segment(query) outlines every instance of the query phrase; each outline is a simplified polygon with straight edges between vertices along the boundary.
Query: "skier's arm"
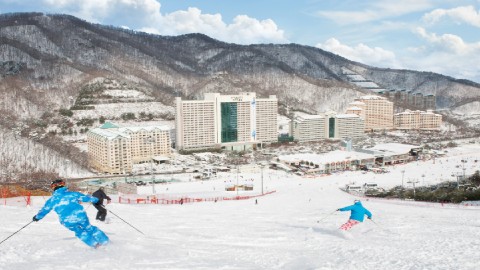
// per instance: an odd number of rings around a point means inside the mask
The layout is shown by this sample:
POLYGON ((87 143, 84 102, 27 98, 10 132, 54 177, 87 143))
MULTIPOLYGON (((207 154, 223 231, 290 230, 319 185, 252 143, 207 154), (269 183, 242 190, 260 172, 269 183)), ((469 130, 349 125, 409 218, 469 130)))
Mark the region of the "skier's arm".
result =
POLYGON ((89 195, 85 195, 81 193, 77 193, 79 196, 78 200, 82 202, 90 202, 94 203, 98 202, 99 199, 95 197, 93 197, 89 195))
POLYGON ((348 206, 346 207, 340 208, 337 210, 342 211, 348 211, 352 210, 353 206, 348 206))
POLYGON ((111 198, 107 195, 106 194, 103 190, 102 192, 102 198, 105 199, 109 200, 110 202, 111 198))
POLYGON ((54 203, 52 197, 48 199, 45 204, 34 217, 35 222, 36 221, 40 220, 44 217, 53 209, 54 203))
POLYGON ((372 215, 370 211, 366 209, 365 210, 365 214, 367 215, 368 219, 371 219, 372 217, 372 215))

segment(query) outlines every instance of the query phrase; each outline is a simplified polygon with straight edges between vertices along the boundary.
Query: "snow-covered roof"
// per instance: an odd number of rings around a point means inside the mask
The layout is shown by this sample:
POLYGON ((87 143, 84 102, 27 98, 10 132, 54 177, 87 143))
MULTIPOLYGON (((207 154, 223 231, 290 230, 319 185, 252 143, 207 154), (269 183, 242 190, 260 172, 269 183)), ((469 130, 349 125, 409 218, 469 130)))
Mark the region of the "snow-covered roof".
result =
POLYGON ((366 104, 362 102, 357 100, 358 101, 354 101, 350 103, 348 104, 350 105, 354 105, 352 106, 359 105, 364 105, 366 104))
POLYGON ((373 147, 366 149, 367 150, 371 150, 377 152, 381 152, 385 154, 385 156, 394 155, 405 154, 409 152, 410 150, 415 148, 419 148, 421 146, 414 145, 395 143, 386 143, 384 144, 378 144, 373 147))
POLYGON ((351 106, 353 107, 349 107, 345 110, 355 111, 359 111, 364 110, 362 108, 355 106, 351 106))
POLYGON ((112 140, 119 137, 130 138, 130 136, 129 135, 119 131, 118 129, 112 129, 94 128, 96 129, 91 129, 89 132, 103 137, 109 140, 112 140))
POLYGON ((432 115, 438 115, 440 114, 435 114, 432 110, 422 111, 418 110, 412 111, 407 109, 403 112, 397 113, 393 115, 407 115, 418 114, 427 115, 425 114, 432 115))
POLYGON ((156 161, 165 161, 170 160, 170 158, 166 156, 154 156, 152 159, 156 161))
POLYGON ((360 117, 356 114, 338 114, 337 113, 336 118, 358 118, 360 117))
POLYGON ((164 131, 168 131, 171 129, 167 126, 156 126, 134 127, 119 127, 108 122, 101 126, 103 127, 91 129, 89 132, 99 135, 106 138, 110 140, 114 139, 118 137, 130 138, 129 131, 134 133, 138 132, 142 130, 149 131, 149 132, 154 130, 157 129, 164 131), (108 123, 112 125, 107 125, 110 127, 102 128, 108 123))
POLYGON ((311 120, 316 119, 322 119, 326 117, 323 115, 309 115, 303 114, 305 115, 300 115, 295 118, 296 121, 298 121, 311 120))
POLYGON ((382 99, 386 99, 386 98, 374 95, 365 95, 367 96, 362 96, 358 99, 361 100, 367 100, 382 99))
POLYGON ((138 132, 142 130, 148 131, 152 131, 156 129, 162 130, 165 131, 169 131, 171 128, 167 126, 140 126, 138 127, 123 127, 118 129, 123 132, 124 132, 128 130, 135 132, 138 132))
POLYGON ((328 153, 322 154, 299 154, 287 155, 279 156, 279 160, 286 162, 294 162, 307 161, 312 162, 315 164, 323 164, 335 162, 339 162, 347 160, 358 160, 369 159, 374 158, 374 155, 364 153, 349 151, 336 150, 328 153))

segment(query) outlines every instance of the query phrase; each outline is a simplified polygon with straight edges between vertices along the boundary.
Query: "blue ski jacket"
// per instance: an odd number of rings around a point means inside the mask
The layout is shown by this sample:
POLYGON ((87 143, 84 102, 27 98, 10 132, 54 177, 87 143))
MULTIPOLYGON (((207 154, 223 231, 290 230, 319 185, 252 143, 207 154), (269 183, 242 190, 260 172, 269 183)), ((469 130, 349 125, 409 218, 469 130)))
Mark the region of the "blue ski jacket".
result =
POLYGON ((372 215, 370 211, 363 207, 363 206, 360 201, 358 201, 353 204, 353 205, 338 209, 340 210, 338 211, 351 211, 350 219, 356 220, 360 222, 363 222, 364 218, 364 215, 367 215, 370 219, 372 216, 372 215))
POLYGON ((86 217, 83 207, 79 202, 90 202, 95 203, 99 200, 97 198, 82 194, 83 193, 69 191, 66 187, 63 187, 58 189, 53 193, 51 198, 48 199, 43 207, 36 216, 39 220, 46 216, 52 209, 57 213, 62 224, 69 223, 75 223, 86 217))

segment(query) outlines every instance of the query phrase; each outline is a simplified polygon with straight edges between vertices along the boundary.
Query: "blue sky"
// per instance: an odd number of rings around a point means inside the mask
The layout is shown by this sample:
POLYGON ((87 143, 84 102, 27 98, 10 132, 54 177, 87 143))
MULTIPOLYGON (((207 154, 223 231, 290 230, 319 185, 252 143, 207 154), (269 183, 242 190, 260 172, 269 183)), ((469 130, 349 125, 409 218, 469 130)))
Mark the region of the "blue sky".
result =
POLYGON ((266 43, 294 43, 317 47, 340 55, 352 60, 379 67, 412 69, 422 71, 431 71, 455 77, 480 82, 480 0, 291 0, 245 0, 239 1, 215 0, 0 0, 0 13, 35 11, 41 12, 70 14, 91 22, 128 28, 163 35, 176 35, 197 32, 202 33, 223 41, 241 44, 266 43))

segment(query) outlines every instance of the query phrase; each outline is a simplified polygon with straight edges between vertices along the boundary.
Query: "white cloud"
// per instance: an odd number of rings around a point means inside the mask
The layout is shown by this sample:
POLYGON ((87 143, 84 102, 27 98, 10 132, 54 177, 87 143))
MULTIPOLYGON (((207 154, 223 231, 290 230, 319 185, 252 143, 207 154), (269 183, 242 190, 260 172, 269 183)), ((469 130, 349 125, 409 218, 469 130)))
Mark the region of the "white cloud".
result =
POLYGON ((418 27, 415 31, 416 34, 427 42, 427 43, 418 48, 411 48, 408 50, 414 54, 403 60, 407 67, 419 70, 426 70, 448 75, 459 78, 464 78, 478 81, 480 77, 480 67, 478 63, 480 52, 480 42, 472 43, 467 43, 459 37, 455 35, 449 34, 438 35, 434 33, 429 33, 423 28, 418 27))
POLYGON ((371 3, 364 10, 358 11, 321 11, 317 13, 318 15, 329 19, 337 23, 342 25, 362 23, 379 20, 387 18, 396 17, 415 12, 422 11, 432 6, 429 0, 405 0, 401 1, 391 0, 385 0, 371 3))
POLYGON ((438 35, 434 33, 428 33, 423 27, 419 27, 415 29, 415 33, 422 38, 428 42, 434 50, 444 51, 450 53, 457 55, 472 55, 473 58, 475 56, 471 53, 480 53, 480 42, 474 43, 465 43, 461 37, 452 34, 448 34, 438 35))
POLYGON ((448 17, 452 19, 457 22, 461 22, 466 23, 472 25, 476 27, 480 27, 480 11, 477 11, 474 6, 464 6, 451 9, 436 9, 428 13, 423 16, 423 20, 429 23, 433 24, 437 22, 444 17, 448 17))
POLYGON ((326 42, 315 45, 317 47, 342 56, 348 59, 376 67, 394 68, 409 69, 421 71, 429 71, 451 76, 457 78, 461 78, 473 80, 478 82, 480 79, 480 67, 478 64, 478 55, 480 55, 480 42, 476 43, 466 43, 460 37, 450 34, 445 34, 440 36, 434 33, 428 33, 424 28, 416 28, 415 33, 427 43, 417 47, 407 48, 404 55, 398 56, 392 52, 379 47, 370 47, 363 44, 359 44, 355 46, 350 46, 343 44, 338 40, 334 38, 330 38, 326 42))
MULTIPOLYGON (((84 0, 80 1, 74 0, 44 0, 46 4, 50 5, 86 20, 100 23, 109 19, 111 20, 121 18, 126 21, 121 23, 123 26, 127 22, 137 25, 136 29, 150 33, 168 35, 174 35, 190 33, 202 33, 217 39, 228 42, 232 42, 244 44, 257 43, 281 43, 288 42, 284 34, 284 30, 279 29, 274 21, 270 19, 260 20, 244 15, 239 15, 234 18, 232 23, 228 24, 224 22, 221 14, 204 14, 200 9, 192 7, 185 10, 176 11, 168 14, 160 14, 161 3, 156 0, 84 0)), ((135 29, 130 24, 130 28, 135 29)))
POLYGON ((324 43, 320 43, 315 46, 325 50, 339 55, 348 59, 354 61, 378 67, 387 67, 392 68, 399 67, 397 63, 396 57, 394 53, 379 47, 370 47, 361 43, 354 47, 343 44, 338 40, 334 38, 330 38, 324 43))
POLYGON ((61 11, 66 11, 70 14, 77 16, 88 21, 100 23, 107 18, 117 17, 126 20, 140 20, 145 21, 152 20, 156 21, 161 17, 160 10, 161 4, 155 0, 84 0, 80 1, 74 0, 44 0, 44 3, 61 11))

